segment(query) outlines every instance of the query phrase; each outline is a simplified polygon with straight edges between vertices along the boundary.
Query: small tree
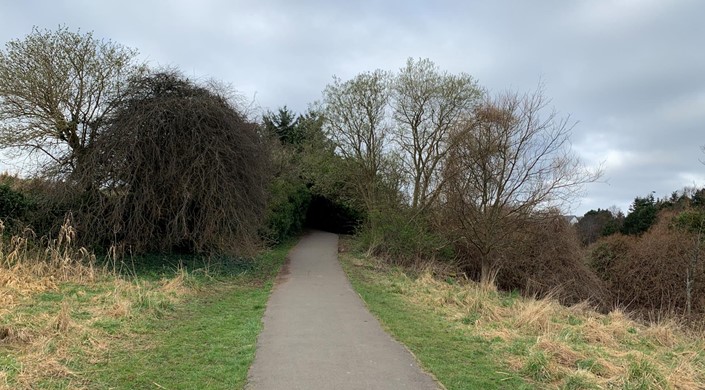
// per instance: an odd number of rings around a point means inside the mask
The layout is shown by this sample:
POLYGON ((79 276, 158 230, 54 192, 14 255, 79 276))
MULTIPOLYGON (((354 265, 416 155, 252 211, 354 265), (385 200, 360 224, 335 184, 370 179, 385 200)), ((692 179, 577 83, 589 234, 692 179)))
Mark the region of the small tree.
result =
POLYGON ((510 237, 532 221, 552 214, 541 212, 559 206, 570 199, 583 185, 596 179, 599 174, 586 171, 569 149, 569 139, 571 126, 567 118, 559 118, 554 111, 544 113, 547 103, 541 92, 529 95, 505 94, 493 99, 489 98, 476 110, 474 115, 453 138, 444 174, 447 185, 445 195, 447 218, 459 243, 477 254, 482 277, 487 277, 497 262, 496 256, 508 245, 512 245, 510 237))
POLYGON ((610 235, 618 232, 620 228, 624 218, 620 211, 615 213, 608 210, 599 209, 591 210, 585 213, 584 215, 576 225, 577 232, 583 245, 588 245, 597 241, 600 237, 610 235))
POLYGON ((99 209, 87 214, 101 216, 92 226, 103 227, 103 236, 114 237, 138 251, 167 251, 177 249, 192 251, 242 251, 257 240, 257 233, 262 224, 266 208, 269 177, 268 157, 264 143, 257 131, 257 125, 247 120, 240 109, 212 88, 197 85, 174 72, 154 74, 134 81, 105 131, 101 132, 91 153, 92 180, 96 181, 103 195, 97 205, 99 209))
POLYGON ((136 62, 137 51, 110 41, 96 39, 92 33, 71 32, 64 26, 55 31, 35 29, 23 39, 9 41, 0 53, 0 147, 8 148, 20 153, 40 154, 48 159, 48 164, 42 168, 47 173, 70 173, 80 167, 106 118, 115 108, 120 100, 125 85, 129 78, 141 74, 145 67, 136 62))

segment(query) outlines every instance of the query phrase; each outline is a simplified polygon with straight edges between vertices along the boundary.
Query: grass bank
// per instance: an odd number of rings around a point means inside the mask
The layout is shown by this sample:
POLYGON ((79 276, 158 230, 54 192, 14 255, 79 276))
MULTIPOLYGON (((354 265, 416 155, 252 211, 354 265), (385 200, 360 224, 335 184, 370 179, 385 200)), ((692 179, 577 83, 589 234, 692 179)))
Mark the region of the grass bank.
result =
POLYGON ((494 286, 435 276, 432 269, 413 271, 387 266, 383 262, 354 253, 343 253, 340 259, 354 286, 372 311, 392 334, 415 354, 425 368, 432 373, 449 389, 515 389, 528 388, 551 389, 702 389, 705 385, 705 342, 702 334, 691 333, 675 323, 667 321, 646 325, 631 320, 623 312, 616 310, 606 315, 595 312, 586 303, 566 308, 553 299, 528 299, 515 294, 498 292, 494 286))
POLYGON ((254 357, 256 337, 261 327, 261 319, 274 278, 291 244, 265 252, 255 259, 240 262, 229 259, 204 260, 175 257, 140 259, 125 267, 129 272, 115 272, 99 267, 89 260, 71 261, 69 255, 64 265, 47 266, 47 259, 8 261, 6 257, 0 267, 0 388, 17 389, 109 389, 169 388, 235 389, 244 387, 248 368, 254 357))

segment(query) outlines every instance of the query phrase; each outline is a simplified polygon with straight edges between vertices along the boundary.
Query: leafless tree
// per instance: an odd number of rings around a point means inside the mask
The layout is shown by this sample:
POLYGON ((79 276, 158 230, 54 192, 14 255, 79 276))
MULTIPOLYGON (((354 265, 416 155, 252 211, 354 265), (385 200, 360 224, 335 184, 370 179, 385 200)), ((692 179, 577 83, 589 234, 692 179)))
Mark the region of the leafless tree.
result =
POLYGON ((324 114, 325 118, 324 129, 336 145, 336 150, 350 166, 348 170, 353 177, 353 185, 365 208, 370 211, 376 207, 379 200, 378 192, 382 183, 382 173, 386 161, 385 148, 390 130, 390 126, 387 113, 389 98, 388 74, 380 70, 360 74, 348 81, 343 82, 335 77, 334 82, 326 87, 323 93, 324 114))
POLYGON ((88 210, 87 218, 94 217, 90 231, 100 231, 103 236, 125 244, 138 251, 167 251, 177 249, 192 251, 242 251, 257 241, 257 231, 262 225, 268 197, 269 161, 265 144, 257 132, 257 125, 248 120, 237 107, 209 86, 200 86, 173 72, 164 72, 135 80, 104 131, 100 133, 90 154, 92 180, 99 183, 100 195, 93 203, 98 210, 88 210))
POLYGON ((693 235, 693 247, 687 269, 686 276, 686 314, 691 317, 692 314, 694 285, 696 280, 696 270, 701 260, 703 241, 703 223, 702 219, 697 233, 693 235))
POLYGON ((8 148, 18 154, 30 152, 47 164, 44 169, 51 167, 53 172, 67 173, 75 170, 82 161, 107 115, 115 108, 127 80, 145 70, 144 66, 136 62, 137 51, 113 42, 95 38, 92 33, 71 32, 64 26, 55 31, 34 29, 27 37, 7 42, 4 52, 0 50, 0 147, 8 148))
POLYGON ((408 58, 406 66, 394 77, 393 86, 395 131, 395 141, 400 149, 405 175, 408 179, 412 197, 411 204, 414 209, 424 209, 436 196, 440 187, 442 163, 448 153, 448 139, 453 129, 457 128, 460 121, 468 117, 481 97, 482 92, 473 78, 465 73, 455 75, 440 71, 430 59, 415 60, 408 58))
POLYGON ((705 213, 701 210, 691 209, 680 212, 673 219, 673 226, 677 228, 678 233, 688 240, 684 246, 690 247, 683 256, 687 258, 686 274, 685 287, 685 313, 689 318, 693 312, 693 299, 697 278, 703 274, 701 260, 703 256, 705 228, 705 213))
POLYGON ((560 118, 555 111, 547 111, 547 102, 540 91, 532 94, 505 93, 494 98, 487 98, 475 111, 462 130, 453 136, 448 161, 443 173, 448 185, 444 192, 448 222, 456 229, 454 233, 461 244, 473 249, 479 258, 482 275, 487 276, 497 260, 494 256, 506 245, 511 245, 509 238, 529 221, 550 214, 543 211, 558 207, 575 195, 582 185, 598 178, 600 172, 590 172, 582 167, 579 160, 570 150, 569 138, 572 126, 568 118, 560 118))

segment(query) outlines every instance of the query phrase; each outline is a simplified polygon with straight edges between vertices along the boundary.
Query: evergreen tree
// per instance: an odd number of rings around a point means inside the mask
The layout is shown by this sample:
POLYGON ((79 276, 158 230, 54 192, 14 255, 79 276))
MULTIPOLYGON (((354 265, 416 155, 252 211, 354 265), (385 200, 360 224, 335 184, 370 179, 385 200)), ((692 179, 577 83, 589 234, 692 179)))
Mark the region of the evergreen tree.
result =
POLYGON ((652 194, 645 197, 636 197, 630 208, 630 212, 625 219, 621 230, 622 234, 637 235, 645 232, 655 223, 659 207, 652 194))

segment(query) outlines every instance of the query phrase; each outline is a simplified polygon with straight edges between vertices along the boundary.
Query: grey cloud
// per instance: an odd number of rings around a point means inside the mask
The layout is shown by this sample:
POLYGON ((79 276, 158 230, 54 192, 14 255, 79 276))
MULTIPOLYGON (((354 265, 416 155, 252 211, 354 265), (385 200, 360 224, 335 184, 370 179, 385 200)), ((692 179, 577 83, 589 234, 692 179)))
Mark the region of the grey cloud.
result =
POLYGON ((300 112, 316 99, 334 74, 346 79, 357 73, 378 68, 393 70, 403 66, 406 57, 429 57, 445 70, 470 73, 491 91, 534 89, 541 80, 556 110, 578 121, 572 140, 576 151, 589 165, 605 161, 605 181, 587 186, 585 196, 573 211, 579 213, 616 204, 624 209, 634 197, 656 191, 661 196, 686 185, 705 185, 700 147, 705 141, 702 130, 705 119, 705 54, 703 50, 705 3, 695 0, 652 1, 558 0, 473 2, 444 0, 434 1, 313 1, 138 1, 106 2, 65 0, 53 1, 1 2, 0 11, 4 21, 0 28, 0 43, 29 33, 33 24, 52 29, 61 22, 137 48, 150 63, 180 67, 188 76, 217 78, 230 83, 264 109, 286 105, 300 112))

